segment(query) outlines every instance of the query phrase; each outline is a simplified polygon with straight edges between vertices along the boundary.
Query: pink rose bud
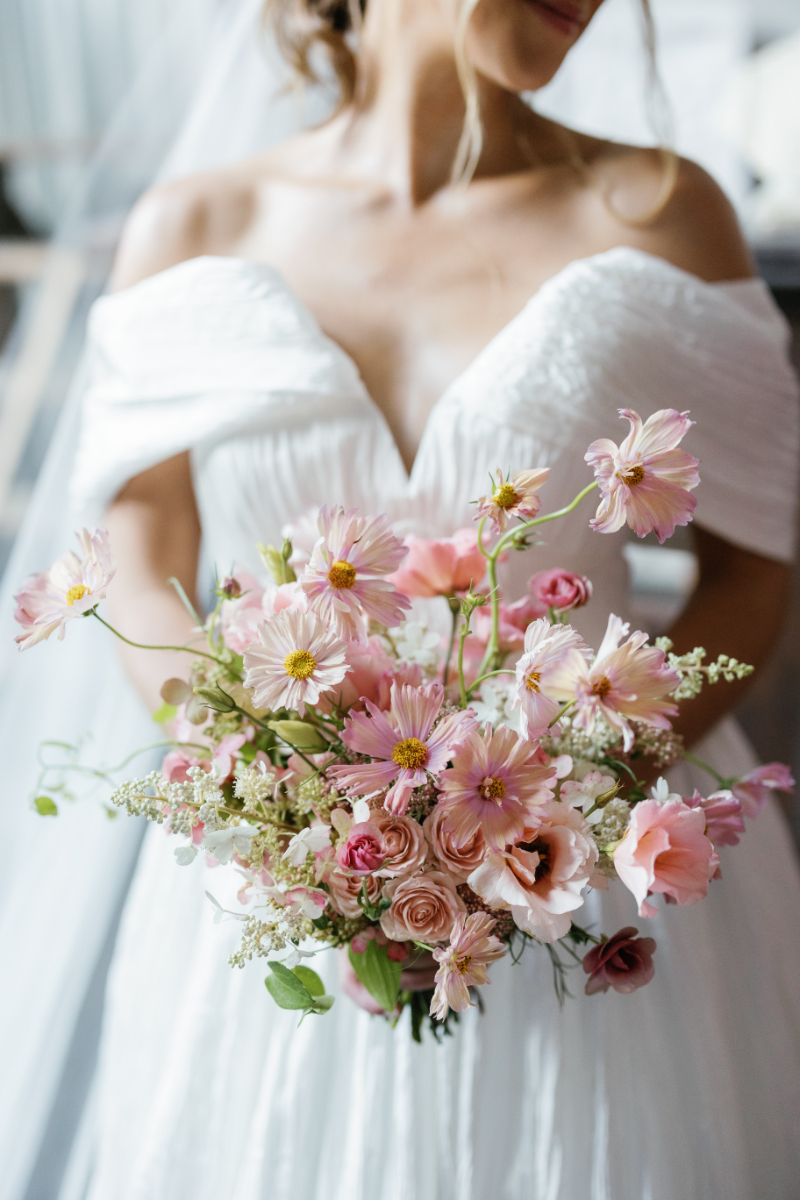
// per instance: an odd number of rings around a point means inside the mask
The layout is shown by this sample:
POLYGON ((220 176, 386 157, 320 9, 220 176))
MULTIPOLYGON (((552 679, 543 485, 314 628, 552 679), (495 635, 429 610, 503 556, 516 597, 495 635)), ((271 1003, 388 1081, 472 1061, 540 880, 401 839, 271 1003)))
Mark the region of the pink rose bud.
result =
POLYGON ((241 597, 242 593, 242 587, 238 580, 233 576, 228 576, 222 582, 220 586, 220 591, 229 599, 235 599, 241 597))
POLYGON ((346 842, 338 848, 336 857, 340 866, 354 875, 367 875, 381 868, 387 857, 387 850, 381 830, 371 822, 353 825, 346 842))
POLYGON ((558 568, 540 572, 530 580, 529 589, 534 598, 546 607, 561 611, 566 611, 584 606, 592 597, 592 585, 589 578, 558 568))
POLYGON ((605 942, 595 947, 585 955, 582 965, 585 972, 590 976, 585 989, 587 996, 601 991, 606 993, 610 987, 620 993, 631 993, 650 982, 654 974, 653 953, 657 947, 654 939, 639 937, 637 928, 627 926, 605 942))
POLYGON ((404 962, 408 956, 408 952, 404 943, 391 941, 387 948, 387 956, 391 962, 404 962))

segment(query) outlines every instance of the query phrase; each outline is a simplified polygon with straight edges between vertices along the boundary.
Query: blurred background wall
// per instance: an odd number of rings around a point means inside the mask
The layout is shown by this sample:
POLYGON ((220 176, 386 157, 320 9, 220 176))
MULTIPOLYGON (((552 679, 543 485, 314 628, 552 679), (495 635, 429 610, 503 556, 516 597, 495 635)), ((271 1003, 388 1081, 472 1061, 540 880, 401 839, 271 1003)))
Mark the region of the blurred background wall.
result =
MULTIPOLYGON (((0 0, 0 570, 10 551, 79 356, 87 310, 103 286, 125 207, 147 184, 187 106, 214 41, 214 21, 230 0, 0 0), (159 112, 137 125, 129 113, 164 40, 177 34, 181 52, 159 95, 159 112)), ((660 68, 667 93, 676 149, 706 165, 735 203, 763 273, 794 327, 796 360, 800 365, 800 0, 652 0, 660 37, 660 68)), ((534 100, 536 107, 588 131, 624 140, 650 142, 663 131, 651 118, 635 0, 608 0, 554 83, 534 100)), ((792 618, 774 662, 762 677, 740 714, 763 757, 790 760, 800 776, 800 576, 796 581, 792 618)), ((690 536, 665 548, 635 543, 628 548, 641 619, 651 629, 665 628, 687 596, 696 576, 690 536)))

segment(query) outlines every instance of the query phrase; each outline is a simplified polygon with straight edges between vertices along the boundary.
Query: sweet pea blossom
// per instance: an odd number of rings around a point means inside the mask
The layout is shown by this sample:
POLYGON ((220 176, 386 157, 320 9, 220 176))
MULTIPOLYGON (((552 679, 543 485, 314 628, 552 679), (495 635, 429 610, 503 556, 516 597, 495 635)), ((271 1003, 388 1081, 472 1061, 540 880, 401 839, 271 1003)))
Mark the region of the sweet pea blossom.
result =
POLYGON ((515 707, 520 708, 520 728, 524 737, 531 739, 543 736, 559 713, 560 702, 574 698, 574 678, 580 678, 588 669, 589 649, 578 633, 569 626, 553 625, 546 619, 539 619, 532 623, 525 634, 524 652, 516 664, 516 688, 515 707))
POLYGON ((481 581, 486 571, 486 559, 478 548, 477 533, 473 528, 463 528, 456 531, 452 537, 440 539, 424 539, 411 535, 406 538, 407 556, 400 567, 390 578, 397 588, 406 596, 427 598, 440 595, 449 596, 464 592, 481 581))
POLYGON ((424 681, 421 666, 411 662, 399 662, 387 654, 377 636, 372 636, 365 642, 351 641, 346 643, 347 672, 341 683, 323 697, 320 706, 323 711, 334 705, 341 710, 347 710, 357 706, 362 709, 365 701, 369 700, 383 710, 389 709, 392 682, 405 683, 418 687, 424 681))
POLYGON ((403 543, 396 537, 386 516, 361 517, 357 511, 323 506, 320 510, 318 524, 320 535, 300 583, 307 596, 309 607, 344 638, 365 640, 368 617, 387 627, 398 623, 410 603, 385 576, 396 570, 406 553, 403 543))
POLYGON ((15 597, 15 619, 23 630, 14 638, 22 651, 50 637, 57 630, 59 639, 63 639, 67 622, 87 612, 105 597, 107 588, 116 571, 116 563, 111 553, 107 531, 97 529, 91 532, 84 528, 76 534, 82 554, 69 551, 59 558, 45 573, 32 574, 15 597))
POLYGON ((489 982, 487 966, 505 955, 505 949, 501 941, 491 933, 497 922, 486 912, 477 912, 470 915, 462 913, 456 917, 448 946, 434 949, 433 956, 439 965, 435 980, 435 989, 430 1011, 431 1015, 443 1021, 449 1009, 459 1013, 470 1007, 469 987, 485 985, 489 982))
POLYGON ((637 412, 620 408, 619 415, 630 422, 630 432, 619 447, 606 437, 591 443, 584 460, 591 465, 598 480, 602 501, 590 526, 597 532, 610 533, 620 529, 626 523, 641 537, 655 531, 660 544, 673 535, 676 525, 688 525, 696 508, 696 499, 689 493, 699 485, 698 460, 677 447, 692 425, 687 412, 681 413, 671 409, 660 410, 643 423, 637 412))
POLYGON ((683 798, 688 807, 701 809, 706 819, 706 834, 715 846, 724 845, 737 845, 745 831, 742 803, 730 790, 721 790, 704 799, 695 789, 694 796, 683 798))
POLYGON ((496 472, 496 482, 492 480, 492 494, 479 499, 475 519, 480 520, 486 518, 490 521, 495 531, 502 534, 507 528, 509 517, 516 517, 523 521, 535 518, 541 506, 539 492, 549 478, 549 468, 544 468, 521 471, 506 479, 499 467, 496 472))
POLYGON ((637 631, 628 638, 629 625, 613 614, 609 618, 607 631, 593 663, 589 665, 584 658, 575 656, 567 667, 573 677, 568 686, 577 705, 575 724, 592 734, 597 715, 602 715, 611 727, 619 731, 626 751, 634 745, 634 733, 629 723, 630 718, 663 730, 671 727, 668 718, 677 714, 677 705, 668 697, 680 684, 679 676, 667 665, 665 655, 661 650, 647 645, 648 635, 637 631))
POLYGON ((588 578, 559 568, 538 572, 529 582, 529 590, 535 601, 547 610, 551 608, 557 611, 569 611, 583 606, 588 603, 592 595, 592 583, 588 578))
POLYGON ((456 845, 468 843, 478 829, 482 831, 487 845, 499 849, 521 836, 524 830, 538 825, 540 807, 553 796, 556 775, 552 769, 537 763, 530 745, 506 727, 495 731, 488 725, 483 733, 472 732, 454 752, 452 767, 441 772, 439 779, 442 794, 439 803, 447 827, 456 845))
POLYGON ((719 859, 710 840, 706 835, 706 817, 702 810, 690 807, 681 800, 671 800, 666 803, 648 799, 634 806, 627 831, 613 853, 614 863, 618 876, 634 895, 639 905, 639 916, 655 916, 658 910, 647 901, 648 893, 664 893, 680 905, 688 905, 705 898, 709 882, 719 866, 719 859))
POLYGON ((581 892, 590 882, 599 852, 579 811, 554 801, 542 806, 538 828, 524 833, 526 840, 501 852, 489 851, 482 865, 469 877, 468 884, 491 908, 509 908, 517 927, 544 942, 553 942, 566 935, 571 925, 571 913, 584 903, 581 892))
POLYGON ((626 927, 612 937, 594 948, 585 955, 582 964, 584 972, 590 976, 584 991, 588 996, 612 988, 619 993, 629 994, 649 983, 652 979, 655 971, 652 959, 656 946, 655 939, 638 937, 638 930, 634 927, 626 927))
POLYGON ((744 815, 752 819, 767 805, 771 789, 789 793, 794 790, 795 782, 788 767, 783 764, 774 762, 756 768, 732 785, 733 794, 740 800, 744 815))
POLYGON ((345 644, 313 613, 303 613, 288 607, 269 621, 261 621, 258 626, 259 642, 250 645, 244 654, 245 688, 252 690, 253 700, 258 707, 273 711, 284 708, 304 714, 306 705, 315 705, 323 691, 331 691, 344 679, 347 669, 345 644))
POLYGON ((370 756, 373 761, 332 767, 328 772, 349 795, 368 796, 388 787, 385 805, 387 811, 401 816, 407 808, 413 789, 427 783, 429 774, 437 775, 442 771, 454 750, 474 726, 474 719, 468 711, 451 714, 433 728, 444 699, 443 689, 437 681, 424 687, 392 684, 390 709, 386 714, 368 701, 366 707, 369 714, 355 713, 347 718, 341 740, 356 753, 370 756))

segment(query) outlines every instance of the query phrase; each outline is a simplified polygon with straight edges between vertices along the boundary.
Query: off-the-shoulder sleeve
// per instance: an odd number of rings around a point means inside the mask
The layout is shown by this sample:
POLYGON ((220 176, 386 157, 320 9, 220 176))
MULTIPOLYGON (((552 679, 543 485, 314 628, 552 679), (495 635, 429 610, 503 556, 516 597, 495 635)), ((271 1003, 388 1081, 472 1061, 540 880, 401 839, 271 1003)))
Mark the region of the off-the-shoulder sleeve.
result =
POLYGON ((71 488, 73 503, 90 519, 97 519, 125 482, 142 471, 183 451, 202 448, 231 436, 269 429, 276 420, 283 425, 314 420, 335 408, 338 414, 369 403, 353 361, 322 333, 310 313, 292 295, 279 275, 267 266, 226 258, 200 258, 187 262, 95 303, 89 322, 82 428, 71 488))

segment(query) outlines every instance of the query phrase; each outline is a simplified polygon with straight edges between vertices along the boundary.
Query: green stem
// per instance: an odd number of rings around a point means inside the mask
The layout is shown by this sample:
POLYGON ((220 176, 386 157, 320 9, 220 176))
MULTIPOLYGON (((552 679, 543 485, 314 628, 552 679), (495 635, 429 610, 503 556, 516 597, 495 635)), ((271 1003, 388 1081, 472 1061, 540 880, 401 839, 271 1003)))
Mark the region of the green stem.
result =
POLYGON ((708 764, 691 753, 687 751, 684 754, 684 759, 689 762, 698 767, 710 775, 722 786, 726 786, 731 782, 722 776, 708 764))
POLYGON ((215 656, 189 646, 161 645, 154 645, 137 643, 127 638, 120 633, 93 610, 92 615, 119 639, 132 647, 150 650, 184 652, 208 659, 220 665, 224 665, 220 659, 215 656))
POLYGON ((576 700, 572 700, 564 706, 548 726, 548 730, 554 727, 558 722, 577 702, 576 700))
POLYGON ((447 599, 451 612, 452 619, 450 636, 444 668, 443 677, 443 687, 446 688, 448 683, 450 666, 455 644, 460 610, 460 603, 457 598, 449 597, 447 599))
POLYGON ((507 668, 504 668, 485 673, 474 681, 469 690, 470 698, 480 685, 486 680, 490 678, 505 674, 516 675, 515 669, 507 668))
POLYGON ((578 494, 570 504, 561 510, 535 518, 511 529, 503 536, 493 550, 492 555, 496 558, 508 544, 512 543, 520 534, 532 528, 568 515, 574 511, 585 497, 598 487, 598 482, 595 480, 578 494))
POLYGON ((460 687, 461 707, 466 708, 468 704, 468 695, 465 681, 463 663, 465 643, 470 630, 470 617, 466 617, 459 636, 458 667, 458 674, 460 687))

